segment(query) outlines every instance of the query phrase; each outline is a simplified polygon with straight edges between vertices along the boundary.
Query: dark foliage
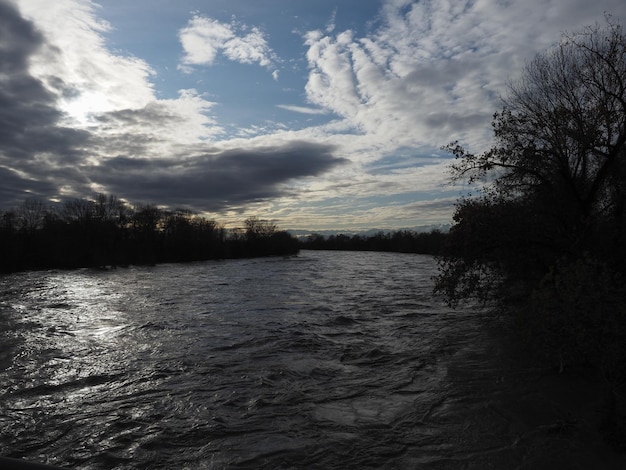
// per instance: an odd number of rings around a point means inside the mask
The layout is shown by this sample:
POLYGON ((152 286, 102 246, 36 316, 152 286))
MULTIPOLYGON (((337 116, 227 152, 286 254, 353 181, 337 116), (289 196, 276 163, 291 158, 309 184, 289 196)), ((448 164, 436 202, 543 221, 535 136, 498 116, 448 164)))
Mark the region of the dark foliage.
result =
POLYGON ((245 221, 246 230, 229 233, 218 223, 184 210, 166 211, 151 205, 130 207, 113 196, 97 195, 93 200, 81 199, 67 201, 60 206, 48 207, 39 200, 27 200, 21 207, 0 214, 0 271, 9 272, 32 269, 120 266, 135 264, 148 264, 230 258, 297 254, 298 250, 297 240, 271 223, 254 218, 245 221))
POLYGON ((349 235, 341 234, 325 237, 319 234, 313 234, 300 240, 301 249, 324 250, 372 251, 429 254, 440 254, 447 234, 438 230, 434 230, 430 232, 417 233, 412 231, 403 230, 389 233, 380 232, 373 236, 349 235))
MULTIPOLYGON (((511 85, 502 111, 494 116, 495 145, 483 154, 473 155, 455 143, 447 148, 455 155, 453 178, 474 183, 481 181, 485 184, 481 197, 464 199, 458 203, 436 281, 436 291, 444 294, 452 305, 471 297, 493 303, 502 312, 509 313, 533 352, 561 369, 570 365, 593 366, 606 379, 613 393, 623 394, 626 389, 626 212, 626 38, 621 28, 608 17, 606 27, 589 27, 574 35, 566 35, 560 44, 528 64, 520 81, 511 85)), ((624 397, 613 402, 626 404, 624 397)))

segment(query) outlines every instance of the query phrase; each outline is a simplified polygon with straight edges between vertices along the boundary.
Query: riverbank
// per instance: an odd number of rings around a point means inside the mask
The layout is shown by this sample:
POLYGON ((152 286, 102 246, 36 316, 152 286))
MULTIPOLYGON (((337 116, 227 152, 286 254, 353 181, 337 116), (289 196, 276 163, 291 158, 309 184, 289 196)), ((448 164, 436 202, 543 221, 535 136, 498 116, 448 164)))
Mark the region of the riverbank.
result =
MULTIPOLYGON (((485 322, 479 327, 460 333, 450 345, 451 357, 445 359, 450 393, 445 401, 432 410, 428 417, 430 421, 456 429, 463 443, 450 460, 466 464, 463 468, 480 469, 486 468, 545 469, 626 469, 626 455, 611 446, 605 433, 608 390, 592 371, 581 369, 569 369, 561 373, 532 359, 524 346, 513 333, 501 325, 485 322)), ((452 468, 446 465, 434 468, 452 468)))

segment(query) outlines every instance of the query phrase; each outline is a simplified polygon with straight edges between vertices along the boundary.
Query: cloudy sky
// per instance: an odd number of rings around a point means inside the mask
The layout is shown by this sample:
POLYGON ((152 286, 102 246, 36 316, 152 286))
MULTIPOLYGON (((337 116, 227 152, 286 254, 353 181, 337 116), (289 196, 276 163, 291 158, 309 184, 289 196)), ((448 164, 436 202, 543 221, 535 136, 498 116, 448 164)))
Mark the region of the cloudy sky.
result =
POLYGON ((500 108, 498 97, 531 57, 558 41, 563 33, 603 20, 606 11, 624 24, 626 4, 623 0, 297 0, 0 0, 0 209, 8 209, 32 197, 55 201, 107 192, 134 203, 150 203, 205 213, 221 222, 234 223, 252 215, 277 221, 282 229, 338 229, 397 228, 449 222, 454 202, 465 188, 449 186, 446 168, 451 158, 439 148, 456 139, 474 151, 482 151, 490 145, 492 113, 500 108))

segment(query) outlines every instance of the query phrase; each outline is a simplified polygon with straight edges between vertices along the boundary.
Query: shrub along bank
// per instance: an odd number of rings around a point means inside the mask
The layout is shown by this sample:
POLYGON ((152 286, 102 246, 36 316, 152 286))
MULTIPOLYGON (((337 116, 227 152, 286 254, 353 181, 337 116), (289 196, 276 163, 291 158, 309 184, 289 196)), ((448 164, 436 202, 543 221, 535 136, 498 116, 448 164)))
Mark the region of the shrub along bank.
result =
POLYGON ((152 205, 131 206, 123 203, 113 196, 98 195, 93 199, 77 199, 54 206, 46 206, 42 201, 29 200, 17 209, 0 213, 0 271, 7 272, 35 269, 119 266, 134 264, 148 264, 216 259, 296 254, 299 250, 297 240, 285 231, 281 231, 271 222, 255 218, 247 218, 242 229, 228 231, 216 221, 204 218, 185 210, 167 211, 152 205))

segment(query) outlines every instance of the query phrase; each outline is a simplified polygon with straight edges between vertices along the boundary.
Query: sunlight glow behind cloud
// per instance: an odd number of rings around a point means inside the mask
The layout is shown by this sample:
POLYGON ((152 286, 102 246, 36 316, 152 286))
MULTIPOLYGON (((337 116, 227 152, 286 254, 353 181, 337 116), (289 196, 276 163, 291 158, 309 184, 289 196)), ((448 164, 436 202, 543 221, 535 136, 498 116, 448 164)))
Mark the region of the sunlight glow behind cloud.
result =
POLYGON ((91 3, 78 0, 60 0, 53 2, 42 0, 25 0, 17 3, 25 17, 33 20, 47 41, 30 59, 32 75, 42 81, 50 91, 58 97, 60 107, 84 125, 90 114, 111 111, 118 109, 143 107, 153 99, 153 84, 149 81, 154 72, 146 62, 136 57, 119 55, 108 50, 103 35, 111 30, 111 25, 97 18, 97 11, 91 3))

